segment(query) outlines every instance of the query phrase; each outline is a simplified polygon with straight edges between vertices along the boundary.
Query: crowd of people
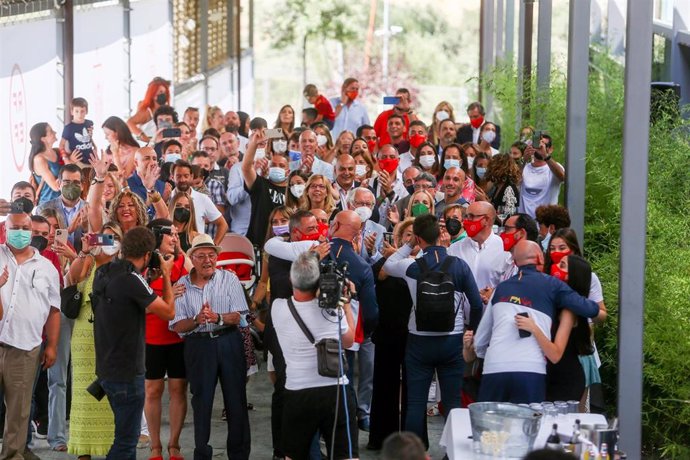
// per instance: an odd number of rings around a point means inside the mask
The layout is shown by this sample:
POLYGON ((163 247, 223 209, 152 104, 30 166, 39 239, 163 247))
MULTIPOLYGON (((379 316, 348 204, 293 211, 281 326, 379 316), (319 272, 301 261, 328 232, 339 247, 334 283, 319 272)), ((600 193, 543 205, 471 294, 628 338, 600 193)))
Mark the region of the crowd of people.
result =
POLYGON ((202 121, 198 108, 185 107, 181 119, 172 104, 170 82, 156 77, 131 119, 111 116, 101 123, 108 145, 97 150, 86 99, 75 97, 60 139, 49 123, 35 123, 30 132, 29 178, 13 185, 10 198, 0 201, 0 285, 0 386, 4 394, 5 420, 1 458, 37 458, 27 446, 33 436, 46 436, 52 450, 68 452, 84 460, 99 456, 120 460, 136 458, 137 445, 150 447, 150 459, 182 459, 180 442, 190 390, 194 425, 194 459, 210 459, 214 452, 209 444, 215 386, 219 380, 225 408, 228 459, 249 459, 251 443, 246 385, 258 362, 252 333, 260 332, 273 390, 271 412, 273 458, 321 458, 319 439, 323 437, 330 458, 357 458, 359 430, 369 431, 368 449, 380 450, 390 434, 412 431, 428 449, 427 418, 478 401, 579 401, 582 412, 589 410, 589 388, 600 381, 592 328, 607 317, 600 282, 583 255, 566 209, 557 203, 566 170, 552 157, 555 140, 547 133, 525 126, 513 142, 501 142, 501 127, 488 120, 480 102, 472 102, 462 115, 447 101, 438 103, 430 120, 422 120, 407 88, 396 90, 396 104, 370 121, 356 78, 345 79, 339 96, 329 100, 312 84, 302 92, 311 106, 298 113, 289 105, 282 106, 274 121, 209 106, 202 121), (217 266, 227 234, 248 239, 258 252, 256 284, 248 290, 235 272, 217 266), (346 267, 348 281, 339 308, 320 309, 318 294, 324 262, 346 267), (334 338, 344 350, 346 372, 322 373, 319 342, 334 338), (161 405, 166 383, 170 401, 166 415, 161 405), (162 418, 169 419, 170 434, 161 434, 162 418))

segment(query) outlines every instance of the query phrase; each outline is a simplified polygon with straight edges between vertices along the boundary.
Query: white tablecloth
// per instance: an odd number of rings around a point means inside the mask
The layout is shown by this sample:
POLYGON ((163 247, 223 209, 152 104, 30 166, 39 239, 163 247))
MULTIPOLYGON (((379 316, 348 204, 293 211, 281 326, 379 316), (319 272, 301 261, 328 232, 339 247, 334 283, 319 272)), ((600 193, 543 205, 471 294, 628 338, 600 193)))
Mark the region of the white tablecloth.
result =
MULTIPOLYGON (((453 409, 450 413, 441 436, 440 445, 445 448, 449 460, 466 460, 494 458, 493 457, 473 452, 472 444, 470 418, 468 409, 453 409)), ((580 420, 582 424, 607 424, 606 418, 599 414, 578 413, 574 414, 560 415, 555 421, 559 426, 558 433, 569 437, 572 433, 572 428, 576 419, 580 420)), ((552 423, 548 423, 548 419, 543 417, 539 433, 534 444, 534 448, 540 448, 544 446, 552 427, 552 423)))

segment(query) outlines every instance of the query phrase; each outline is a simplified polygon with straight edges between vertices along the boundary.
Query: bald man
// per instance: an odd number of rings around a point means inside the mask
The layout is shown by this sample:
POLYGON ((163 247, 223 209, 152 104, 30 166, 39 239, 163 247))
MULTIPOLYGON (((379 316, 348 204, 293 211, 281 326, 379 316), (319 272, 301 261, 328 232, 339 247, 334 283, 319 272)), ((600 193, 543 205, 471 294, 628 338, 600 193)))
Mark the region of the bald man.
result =
MULTIPOLYGON (((126 181, 132 192, 136 193, 145 203, 150 203, 149 196, 157 192, 162 195, 165 190, 165 182, 159 180, 160 173, 160 169, 157 163, 157 155, 155 151, 152 147, 142 147, 135 152, 135 170, 126 181)), ((154 207, 149 205, 148 210, 149 218, 153 219, 155 215, 154 207)))
MULTIPOLYGON (((468 237, 449 246, 448 254, 458 257, 466 261, 471 270, 485 303, 488 301, 488 295, 504 278, 504 273, 511 268, 512 264, 510 254, 504 251, 503 243, 500 237, 492 232, 496 215, 493 205, 489 202, 480 201, 472 203, 468 206, 463 225, 468 237)), ((467 313, 468 306, 466 301, 463 306, 467 313)))
POLYGON ((596 303, 581 296, 560 280, 539 271, 544 262, 544 256, 538 243, 522 239, 515 245, 513 253, 518 270, 516 275, 498 285, 480 323, 474 339, 474 344, 477 356, 485 360, 478 401, 491 401, 521 403, 542 402, 545 398, 545 387, 546 363, 543 351, 533 335, 519 334, 515 316, 526 314, 533 319, 545 336, 551 338, 551 325, 562 309, 566 307, 577 315, 594 318, 600 310, 596 303))

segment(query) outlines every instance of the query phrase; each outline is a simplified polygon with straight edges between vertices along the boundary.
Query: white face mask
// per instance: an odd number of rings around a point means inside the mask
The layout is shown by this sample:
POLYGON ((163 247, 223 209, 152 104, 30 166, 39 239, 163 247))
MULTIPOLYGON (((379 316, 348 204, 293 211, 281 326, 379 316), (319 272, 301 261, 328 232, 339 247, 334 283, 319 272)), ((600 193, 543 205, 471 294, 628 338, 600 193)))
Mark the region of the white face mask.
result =
POLYGON ((181 159, 181 154, 173 153, 169 153, 165 155, 165 162, 168 163, 174 163, 179 160, 181 159))
POLYGON ((468 167, 471 168, 472 168, 474 161, 474 157, 470 156, 467 157, 468 167))
POLYGON ((449 113, 443 110, 436 112, 436 120, 440 122, 450 118, 450 117, 449 113))
POLYGON ((483 140, 490 144, 494 141, 496 137, 496 133, 493 131, 485 131, 482 135, 483 140))
POLYGON ((303 195, 306 188, 306 184, 295 184, 291 186, 290 185, 290 190, 293 195, 297 198, 301 198, 303 195))
POLYGON ((266 156, 265 148, 257 148, 256 151, 255 156, 255 160, 259 160, 265 158, 266 156))
POLYGON ((367 166, 363 164, 359 164, 355 166, 355 175, 359 177, 362 177, 366 175, 367 171, 367 166))
POLYGON ((115 255, 119 252, 120 248, 120 242, 117 241, 116 240, 112 246, 103 246, 102 249, 103 254, 110 256, 114 256, 115 255))
POLYGON ((327 138, 325 135, 319 134, 316 136, 317 144, 319 147, 323 146, 327 144, 327 138))
POLYGON ((359 216, 361 221, 364 222, 368 220, 371 216, 372 215, 372 211, 369 207, 363 206, 361 206, 354 209, 354 212, 359 216))
POLYGON ((282 153, 286 151, 287 151, 287 143, 288 142, 283 139, 279 140, 277 140, 272 142, 273 149, 275 152, 282 153))
POLYGON ((434 165, 435 161, 435 156, 433 155, 424 155, 419 157, 419 159, 420 163, 423 168, 428 169, 432 167, 434 165))

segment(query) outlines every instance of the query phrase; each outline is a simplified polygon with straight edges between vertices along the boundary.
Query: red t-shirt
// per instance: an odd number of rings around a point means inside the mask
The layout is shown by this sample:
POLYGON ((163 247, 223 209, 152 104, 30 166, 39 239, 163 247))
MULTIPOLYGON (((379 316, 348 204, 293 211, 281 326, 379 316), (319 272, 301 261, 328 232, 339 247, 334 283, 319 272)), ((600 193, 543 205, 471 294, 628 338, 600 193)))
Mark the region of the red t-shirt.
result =
POLYGON ((335 119, 335 113, 329 101, 323 95, 319 95, 316 100, 314 105, 316 110, 319 115, 322 115, 323 120, 328 120, 333 122, 335 119))
POLYGON ((6 242, 6 222, 4 221, 2 222, 0 222, 0 244, 5 244, 6 242))
MULTIPOLYGON (((378 145, 379 147, 391 143, 390 135, 388 134, 387 125, 389 117, 395 112, 392 108, 379 114, 374 124, 374 129, 379 140, 378 145)), ((403 140, 407 140, 410 121, 408 114, 403 114, 402 116, 404 120, 403 137, 402 135, 403 140)))
MULTIPOLYGON (((169 322, 163 320, 151 313, 146 313, 146 329, 145 340, 147 344, 154 345, 168 345, 180 343, 184 340, 176 333, 169 330, 169 322)), ((171 283, 175 283, 183 276, 187 274, 184 264, 185 259, 182 253, 174 262, 171 274, 171 283)), ((150 282, 150 287, 158 296, 162 296, 163 284, 162 277, 150 282)))
POLYGON ((55 267, 58 272, 59 276, 60 288, 62 289, 64 286, 64 280, 62 274, 62 270, 60 264, 59 256, 51 249, 46 249, 40 253, 40 254, 51 262, 55 267))

